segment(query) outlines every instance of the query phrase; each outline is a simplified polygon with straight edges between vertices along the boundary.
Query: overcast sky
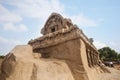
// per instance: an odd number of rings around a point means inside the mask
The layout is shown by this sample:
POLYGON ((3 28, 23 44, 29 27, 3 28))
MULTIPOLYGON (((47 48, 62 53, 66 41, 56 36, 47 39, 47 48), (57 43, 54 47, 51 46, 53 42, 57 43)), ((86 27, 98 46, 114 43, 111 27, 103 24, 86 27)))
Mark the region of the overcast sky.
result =
POLYGON ((0 54, 7 54, 11 49, 15 47, 15 45, 28 44, 26 43, 30 40, 38 37, 41 36, 40 32, 41 28, 44 26, 46 20, 52 12, 56 12, 59 13, 65 17, 70 18, 74 24, 77 24, 89 38, 93 38, 95 46, 99 49, 105 46, 109 46, 113 49, 120 53, 120 0, 0 0, 0 54))

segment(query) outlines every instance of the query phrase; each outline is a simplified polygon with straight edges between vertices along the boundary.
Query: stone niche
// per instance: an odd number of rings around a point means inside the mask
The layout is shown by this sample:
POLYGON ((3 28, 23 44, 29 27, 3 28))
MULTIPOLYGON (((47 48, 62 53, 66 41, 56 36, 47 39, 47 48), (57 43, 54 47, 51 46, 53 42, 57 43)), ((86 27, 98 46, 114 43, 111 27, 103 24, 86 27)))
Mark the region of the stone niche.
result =
POLYGON ((55 32, 64 28, 71 27, 69 26, 73 24, 72 23, 70 19, 64 19, 61 15, 56 13, 52 13, 51 15, 46 22, 44 26, 44 28, 42 28, 41 32, 43 35, 55 32))

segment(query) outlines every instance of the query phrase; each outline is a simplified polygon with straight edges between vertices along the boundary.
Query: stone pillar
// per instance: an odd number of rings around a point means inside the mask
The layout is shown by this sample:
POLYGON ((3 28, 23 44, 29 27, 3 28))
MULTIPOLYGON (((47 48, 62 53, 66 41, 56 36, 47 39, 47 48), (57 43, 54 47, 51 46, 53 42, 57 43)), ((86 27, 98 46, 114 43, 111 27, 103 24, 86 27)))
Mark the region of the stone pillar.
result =
POLYGON ((89 63, 90 68, 92 65, 91 58, 90 54, 91 56, 90 51, 88 48, 88 51, 89 63))
POLYGON ((87 56, 88 66, 91 67, 90 62, 89 50, 88 50, 86 46, 86 52, 87 56))
POLYGON ((93 67, 93 55, 91 49, 90 51, 90 56, 91 64, 93 67))

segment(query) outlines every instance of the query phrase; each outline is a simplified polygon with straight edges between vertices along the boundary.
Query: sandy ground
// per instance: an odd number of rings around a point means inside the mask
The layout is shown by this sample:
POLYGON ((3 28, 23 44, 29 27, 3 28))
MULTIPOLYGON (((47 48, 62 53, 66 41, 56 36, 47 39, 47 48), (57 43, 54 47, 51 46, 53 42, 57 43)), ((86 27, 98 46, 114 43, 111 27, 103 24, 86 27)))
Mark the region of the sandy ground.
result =
POLYGON ((115 69, 120 70, 120 64, 118 65, 114 65, 114 68, 117 68, 115 69))
POLYGON ((108 67, 108 69, 109 69, 111 73, 103 73, 99 75, 98 76, 98 80, 120 80, 120 70, 116 70, 118 69, 108 67))

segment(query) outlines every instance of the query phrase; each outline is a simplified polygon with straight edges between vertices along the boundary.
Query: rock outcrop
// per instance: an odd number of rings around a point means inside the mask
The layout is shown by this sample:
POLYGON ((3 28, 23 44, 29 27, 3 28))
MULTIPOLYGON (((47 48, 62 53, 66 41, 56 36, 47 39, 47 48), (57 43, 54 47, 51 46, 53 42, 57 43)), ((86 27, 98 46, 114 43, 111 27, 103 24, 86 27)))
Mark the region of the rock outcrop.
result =
POLYGON ((33 53, 32 48, 30 45, 20 45, 22 46, 17 46, 11 51, 10 52, 5 58, 2 64, 1 69, 2 73, 0 75, 0 80, 74 80, 74 79, 70 70, 68 66, 64 60, 52 59, 45 59, 41 58, 41 55, 37 53, 33 53))
POLYGON ((85 35, 81 29, 79 29, 75 24, 74 25, 70 19, 63 18, 60 14, 54 13, 52 13, 46 22, 44 26, 41 31, 41 33, 44 35, 28 42, 29 45, 20 46, 16 46, 5 58, 3 61, 1 68, 0 80, 97 80, 96 76, 99 74, 109 72, 105 67, 101 65, 99 57, 99 53, 95 47, 92 43, 85 35))

